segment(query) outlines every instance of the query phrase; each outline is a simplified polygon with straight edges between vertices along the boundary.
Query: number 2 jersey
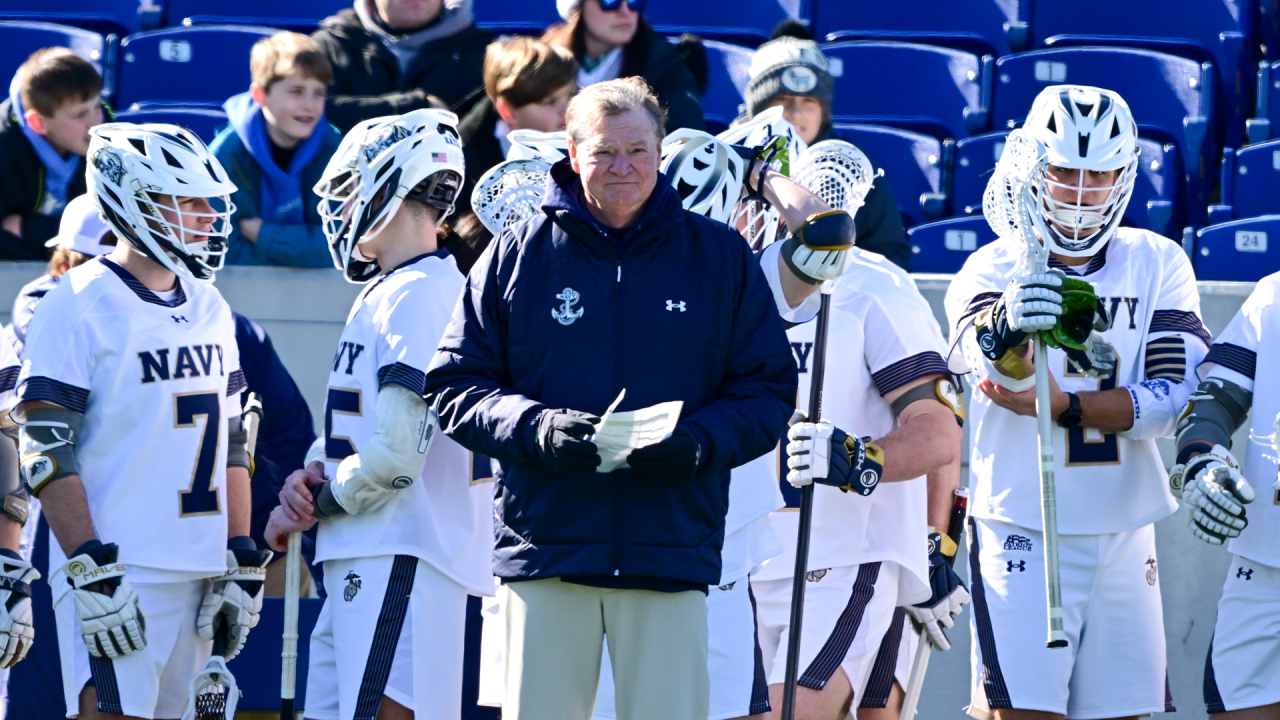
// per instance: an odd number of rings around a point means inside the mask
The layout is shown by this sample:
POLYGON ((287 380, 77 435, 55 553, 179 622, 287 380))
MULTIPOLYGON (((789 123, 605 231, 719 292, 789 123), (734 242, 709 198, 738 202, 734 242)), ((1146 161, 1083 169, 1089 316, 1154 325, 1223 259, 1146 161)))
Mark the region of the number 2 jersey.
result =
MULTIPOLYGON (((171 303, 159 297, 111 259, 99 258, 70 270, 41 303, 29 327, 18 391, 21 401, 46 401, 84 414, 75 454, 98 539, 117 544, 132 581, 164 582, 221 574, 226 571, 227 515, 226 467, 228 418, 241 415, 240 395, 244 387, 231 310, 215 287, 181 282, 171 303)), ((64 560, 58 543, 51 543, 50 567, 59 568, 64 560)), ((68 587, 65 582, 51 582, 57 596, 68 587)))
POLYGON ((1253 403, 1250 412, 1250 438, 1245 449, 1237 445, 1231 451, 1243 464, 1243 473, 1255 489, 1256 499, 1247 509, 1248 526, 1227 546, 1233 554, 1273 567, 1280 567, 1280 491, 1273 487, 1277 480, 1277 451, 1272 437, 1277 416, 1280 411, 1280 272, 1262 279, 1233 319, 1218 337, 1198 370, 1201 378, 1218 377, 1232 382, 1253 392, 1253 403))
MULTIPOLYGON (((358 452, 375 434, 378 390, 386 384, 398 384, 420 395, 425 391, 425 375, 466 282, 452 257, 442 252, 416 257, 369 283, 353 305, 334 357, 327 397, 325 419, 325 475, 334 479, 341 460, 358 452)), ((404 554, 417 557, 476 594, 493 594, 492 571, 493 526, 491 502, 482 505, 482 493, 472 490, 473 477, 489 473, 473 471, 473 454, 438 431, 430 447, 421 478, 397 492, 386 502, 360 515, 331 517, 319 522, 316 561, 404 554)))
MULTIPOLYGON (((1049 369, 1062 391, 1077 392, 1126 387, 1142 420, 1132 430, 1116 434, 1081 428, 1065 429, 1052 424, 1058 531, 1063 534, 1108 534, 1137 529, 1169 515, 1176 509, 1154 438, 1172 435, 1177 413, 1195 386, 1194 369, 1208 350, 1210 338, 1200 319, 1198 290, 1189 260, 1180 246, 1150 231, 1121 227, 1088 265, 1069 268, 1051 259, 1050 266, 1090 282, 1112 318, 1112 327, 1101 335, 1115 350, 1118 362, 1112 379, 1090 380, 1068 363, 1064 351, 1048 348, 1049 369)), ((1041 530, 1039 451, 1036 417, 1021 416, 995 405, 982 391, 975 389, 969 406, 971 514, 1041 530)), ((1014 278, 1023 255, 1023 245, 1011 239, 1000 239, 973 252, 949 287, 945 301, 948 318, 975 385, 987 376, 972 326, 975 315, 994 304, 1014 278)))
MULTIPOLYGON (((897 426, 886 394, 922 377, 949 374, 943 358, 947 348, 927 301, 920 294, 910 276, 879 255, 855 250, 845 274, 833 284, 821 415, 852 436, 882 438, 897 426)), ((921 602, 929 597, 927 562, 927 482, 924 476, 909 481, 880 484, 869 497, 815 483, 808 570, 813 571, 879 561, 894 561, 902 567, 899 595, 901 603, 921 602)), ((800 492, 786 481, 786 454, 782 447, 771 456, 787 507, 772 514, 773 525, 787 550, 764 564, 756 579, 769 581, 793 577, 800 492)), ((808 408, 817 321, 808 321, 787 330, 799 371, 798 407, 808 408)))

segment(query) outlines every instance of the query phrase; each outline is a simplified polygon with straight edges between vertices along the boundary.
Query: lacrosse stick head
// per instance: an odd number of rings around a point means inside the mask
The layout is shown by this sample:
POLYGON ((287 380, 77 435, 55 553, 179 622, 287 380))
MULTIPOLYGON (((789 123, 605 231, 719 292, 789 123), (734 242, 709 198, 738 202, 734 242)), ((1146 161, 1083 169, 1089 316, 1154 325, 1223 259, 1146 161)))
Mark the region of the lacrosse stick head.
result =
POLYGON ((506 160, 534 159, 553 164, 568 157, 568 136, 566 131, 544 132, 525 129, 519 129, 509 133, 507 138, 511 145, 507 152, 506 160))
POLYGON ((505 229, 541 212, 548 174, 551 166, 545 161, 536 159, 507 160, 491 169, 480 179, 472 193, 471 202, 478 219, 495 237, 505 229))
POLYGON ((763 150, 776 148, 771 165, 773 169, 792 178, 792 166, 804 152, 808 146, 793 125, 783 117, 783 107, 775 106, 761 112, 751 119, 724 131, 715 137, 728 145, 736 145, 756 150, 759 156, 764 157, 763 150))
POLYGON ((1006 140, 1005 147, 984 193, 983 208, 985 218, 998 237, 1013 239, 1024 244, 1027 254, 1028 270, 1038 270, 1047 267, 1049 249, 1039 240, 1038 233, 1047 232, 1042 215, 1032 211, 1035 201, 1030 186, 1042 177, 1047 163, 1047 155, 1043 143, 1021 128, 1013 130, 1006 140))
POLYGON ((875 170, 866 155, 855 146, 845 141, 833 139, 819 142, 807 149, 800 157, 795 166, 792 178, 827 203, 832 209, 845 211, 852 215, 863 205, 875 179, 884 173, 875 170))
POLYGON ((240 695, 234 676, 228 669, 222 657, 215 655, 206 663, 204 667, 192 680, 187 708, 182 716, 182 720, 233 720, 240 695))

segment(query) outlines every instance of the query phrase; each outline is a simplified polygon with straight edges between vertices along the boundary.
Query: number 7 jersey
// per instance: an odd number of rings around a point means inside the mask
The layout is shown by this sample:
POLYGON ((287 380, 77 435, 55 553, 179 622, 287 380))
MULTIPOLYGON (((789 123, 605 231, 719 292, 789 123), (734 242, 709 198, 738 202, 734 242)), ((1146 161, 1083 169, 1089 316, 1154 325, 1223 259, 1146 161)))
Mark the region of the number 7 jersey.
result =
MULTIPOLYGON (((1154 438, 1173 435, 1176 414, 1195 386, 1194 368, 1207 353, 1210 337, 1201 322, 1198 293, 1190 263, 1180 246, 1150 231, 1122 227, 1087 265, 1068 268, 1051 260, 1050 265, 1090 282, 1112 317, 1112 327, 1101 335, 1117 352, 1115 376, 1104 381, 1090 380, 1068 363, 1062 350, 1048 349, 1049 369, 1062 391, 1073 392, 1127 388, 1141 418, 1141 438, 1133 431, 1106 434, 1092 428, 1064 429, 1052 424, 1059 532, 1063 534, 1107 534, 1137 529, 1172 513, 1176 508, 1154 438)), ((1038 436, 1035 416, 1020 416, 995 404, 976 386, 968 410, 973 515, 1039 530, 1041 525, 1038 436)), ((1012 280, 1024 252, 1020 243, 1002 238, 974 252, 949 286, 945 304, 952 330, 953 354, 963 351, 974 386, 986 376, 974 337, 973 318, 994 304, 1012 280)))
MULTIPOLYGON (((164 301, 112 260, 99 258, 69 271, 42 301, 30 325, 18 387, 20 401, 46 401, 85 414, 75 452, 90 511, 99 539, 120 546, 120 558, 135 579, 149 572, 156 579, 176 573, 212 576, 226 572, 227 524, 226 467, 228 418, 240 415, 240 394, 244 387, 231 310, 215 287, 180 282, 172 302, 164 301)), ((50 559, 51 567, 60 567, 61 557, 50 559)), ((51 554, 60 556, 57 542, 52 544, 51 554)))

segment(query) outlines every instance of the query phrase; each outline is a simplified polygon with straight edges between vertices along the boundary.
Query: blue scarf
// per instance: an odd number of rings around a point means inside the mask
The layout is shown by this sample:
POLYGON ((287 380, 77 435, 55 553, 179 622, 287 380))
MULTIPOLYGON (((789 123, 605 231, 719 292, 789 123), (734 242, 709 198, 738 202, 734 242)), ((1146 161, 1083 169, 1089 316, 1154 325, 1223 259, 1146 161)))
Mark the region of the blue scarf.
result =
POLYGON ((262 108, 246 92, 230 97, 223 106, 233 127, 243 144, 261 168, 260 204, 259 209, 262 221, 272 223, 303 224, 305 220, 302 181, 305 170, 316 156, 323 141, 326 122, 323 113, 310 136, 296 147, 289 169, 278 168, 273 159, 262 108))
POLYGON ((58 151, 42 136, 30 127, 25 117, 25 111, 22 105, 19 85, 16 74, 10 86, 9 92, 12 108, 20 128, 35 150, 39 159, 45 168, 45 191, 53 201, 52 206, 46 198, 41 202, 37 210, 40 214, 50 216, 60 214, 67 201, 67 190, 80 165, 81 157, 73 153, 64 159, 58 151))

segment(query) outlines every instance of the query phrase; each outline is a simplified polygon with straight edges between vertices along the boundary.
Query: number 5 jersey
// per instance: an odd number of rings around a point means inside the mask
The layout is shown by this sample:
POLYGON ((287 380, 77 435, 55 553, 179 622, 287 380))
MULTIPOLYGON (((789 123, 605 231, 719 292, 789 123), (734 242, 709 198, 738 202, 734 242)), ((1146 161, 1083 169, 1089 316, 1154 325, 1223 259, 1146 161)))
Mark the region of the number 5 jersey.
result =
MULTIPOLYGON (((1101 381, 1089 379, 1070 364, 1062 350, 1048 349, 1049 369, 1061 390, 1072 392, 1126 388, 1134 405, 1134 426, 1123 433, 1104 433, 1091 428, 1064 429, 1052 424, 1059 532, 1063 534, 1108 534, 1140 528, 1172 513, 1176 508, 1154 438, 1173 435, 1176 416, 1196 384, 1194 369, 1207 352, 1211 338, 1201 322, 1198 293, 1190 262, 1180 246, 1152 232, 1122 226, 1089 264, 1069 268, 1051 259, 1050 266, 1090 282, 1109 313, 1113 324, 1101 336, 1116 349, 1117 365, 1114 377, 1101 381)), ((1035 530, 1041 529, 1037 418, 1017 415, 996 405, 976 386, 969 406, 971 487, 975 490, 970 512, 976 517, 1004 521, 1035 530)), ((962 352, 975 387, 986 375, 972 326, 975 316, 996 302, 1014 277, 1024 251, 1020 242, 1002 238, 974 252, 948 288, 945 304, 953 334, 952 363, 962 352)))

